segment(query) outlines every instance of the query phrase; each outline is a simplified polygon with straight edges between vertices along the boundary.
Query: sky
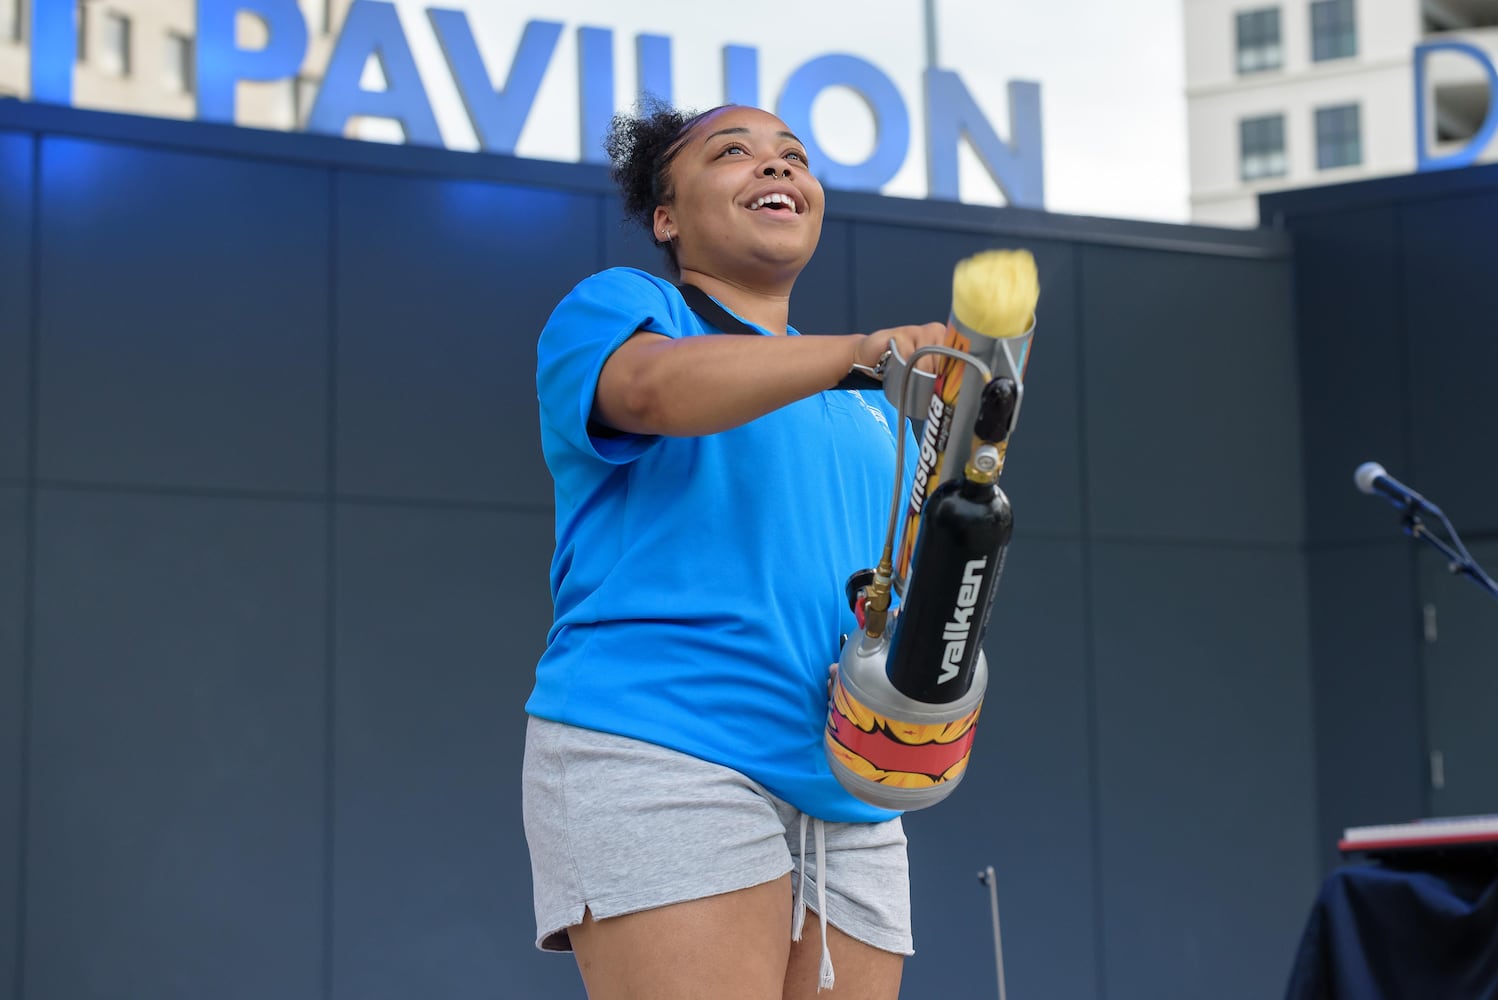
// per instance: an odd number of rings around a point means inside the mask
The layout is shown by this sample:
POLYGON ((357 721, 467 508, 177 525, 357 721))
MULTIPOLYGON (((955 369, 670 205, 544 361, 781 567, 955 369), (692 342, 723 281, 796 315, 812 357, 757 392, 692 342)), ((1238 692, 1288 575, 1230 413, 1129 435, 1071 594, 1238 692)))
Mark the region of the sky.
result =
MULTIPOLYGON (((1008 135, 1007 83, 1015 79, 1040 83, 1047 210, 1060 213, 1181 222, 1189 217, 1182 0, 1066 0, 1044 3, 1015 0, 935 0, 938 65, 957 72, 1000 137, 1008 135)), ((761 104, 772 109, 784 81, 798 66, 817 56, 843 51, 875 64, 895 82, 911 115, 912 137, 904 165, 882 193, 917 198, 926 196, 920 75, 927 59, 923 0, 807 0, 766 6, 730 5, 700 0, 531 0, 521 3, 490 0, 395 0, 447 146, 472 149, 477 145, 424 12, 429 5, 465 9, 492 78, 501 86, 526 22, 533 18, 564 22, 565 28, 517 147, 517 154, 541 159, 576 160, 578 147, 576 29, 583 26, 612 28, 615 40, 616 93, 623 103, 635 92, 634 36, 643 32, 671 37, 677 105, 708 108, 722 102, 721 48, 730 44, 755 46, 760 51, 761 104)), ((874 125, 866 104, 844 88, 828 88, 813 106, 813 131, 827 154, 843 162, 861 162, 873 147, 874 125)), ((960 198, 967 203, 1002 204, 1003 196, 970 149, 960 155, 960 198)))

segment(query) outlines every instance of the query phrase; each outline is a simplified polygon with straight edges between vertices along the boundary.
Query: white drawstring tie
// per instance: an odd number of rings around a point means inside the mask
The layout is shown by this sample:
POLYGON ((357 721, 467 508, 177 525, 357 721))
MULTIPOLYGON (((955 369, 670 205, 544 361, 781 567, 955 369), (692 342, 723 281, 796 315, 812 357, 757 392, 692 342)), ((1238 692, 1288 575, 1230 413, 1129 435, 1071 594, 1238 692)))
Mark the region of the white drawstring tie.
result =
MULTIPOLYGON (((835 974, 827 941, 826 860, 824 822, 817 818, 814 823, 814 836, 817 855, 817 910, 821 926, 821 955, 818 991, 834 988, 835 974)), ((800 942, 804 928, 806 907, 805 894, 807 876, 806 851, 807 815, 802 813, 800 819, 800 849, 799 854, 800 872, 798 894, 792 929, 792 940, 800 942)))

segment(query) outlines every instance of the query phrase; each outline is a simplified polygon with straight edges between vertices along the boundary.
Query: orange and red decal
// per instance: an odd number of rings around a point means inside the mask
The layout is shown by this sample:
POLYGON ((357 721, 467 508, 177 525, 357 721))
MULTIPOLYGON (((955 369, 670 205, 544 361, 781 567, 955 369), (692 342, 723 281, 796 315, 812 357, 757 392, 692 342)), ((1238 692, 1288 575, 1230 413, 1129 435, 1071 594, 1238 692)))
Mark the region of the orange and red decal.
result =
POLYGON ((829 752, 857 775, 880 784, 911 788, 929 787, 953 780, 966 769, 974 737, 979 708, 950 723, 922 725, 896 721, 872 712, 850 695, 839 678, 836 682, 825 738, 829 752))

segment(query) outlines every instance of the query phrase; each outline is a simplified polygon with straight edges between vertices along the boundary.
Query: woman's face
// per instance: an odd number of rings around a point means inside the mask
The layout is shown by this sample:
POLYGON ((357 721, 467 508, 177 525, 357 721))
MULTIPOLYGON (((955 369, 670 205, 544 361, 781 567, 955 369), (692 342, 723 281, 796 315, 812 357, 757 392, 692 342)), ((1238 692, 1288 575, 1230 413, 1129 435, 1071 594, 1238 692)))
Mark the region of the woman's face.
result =
POLYGON ((756 108, 732 107, 711 114, 693 127, 669 168, 675 200, 655 209, 656 236, 675 238, 680 267, 734 280, 793 279, 809 260, 819 241, 825 200, 821 184, 809 173, 804 146, 777 117, 756 108))

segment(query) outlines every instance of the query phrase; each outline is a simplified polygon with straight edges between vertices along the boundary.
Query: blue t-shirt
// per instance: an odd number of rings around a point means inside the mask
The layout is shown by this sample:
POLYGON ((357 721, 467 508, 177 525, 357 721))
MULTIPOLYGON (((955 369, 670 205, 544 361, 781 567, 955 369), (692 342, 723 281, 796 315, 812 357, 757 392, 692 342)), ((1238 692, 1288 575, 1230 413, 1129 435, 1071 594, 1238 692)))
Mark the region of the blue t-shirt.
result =
MULTIPOLYGON (((823 748, 829 665, 838 659, 840 635, 857 631, 843 591, 847 576, 879 559, 893 488, 896 414, 880 392, 825 391, 725 432, 697 437, 599 435, 589 421, 598 379, 610 354, 638 330, 676 338, 718 334, 689 308, 674 285, 637 270, 616 267, 585 279, 557 306, 538 340, 538 390, 543 453, 555 483, 556 549, 551 568, 554 620, 526 711, 538 717, 639 739, 734 768, 809 815, 836 822, 878 821, 897 814, 865 804, 846 792, 832 776, 823 748)), ((913 465, 915 446, 907 439, 906 455, 913 465)))

